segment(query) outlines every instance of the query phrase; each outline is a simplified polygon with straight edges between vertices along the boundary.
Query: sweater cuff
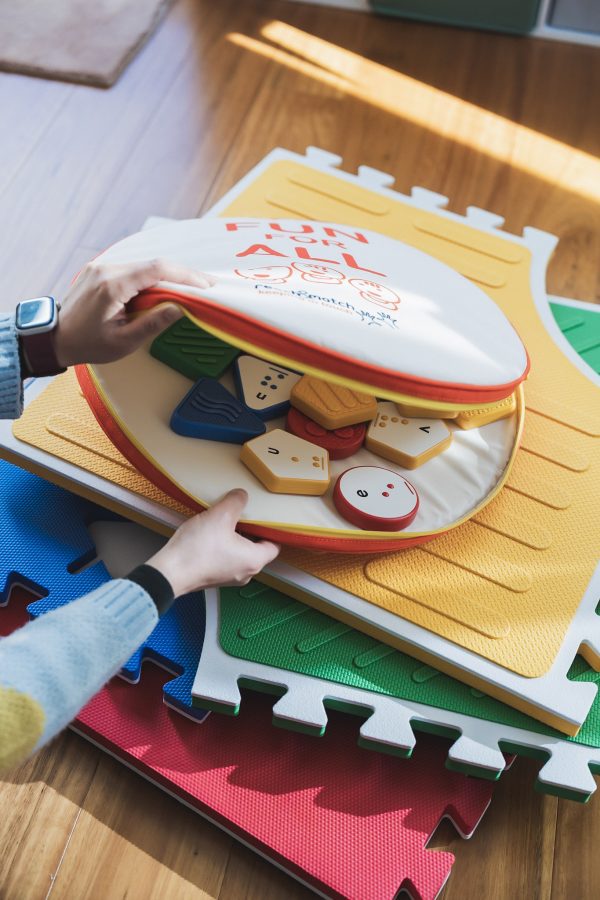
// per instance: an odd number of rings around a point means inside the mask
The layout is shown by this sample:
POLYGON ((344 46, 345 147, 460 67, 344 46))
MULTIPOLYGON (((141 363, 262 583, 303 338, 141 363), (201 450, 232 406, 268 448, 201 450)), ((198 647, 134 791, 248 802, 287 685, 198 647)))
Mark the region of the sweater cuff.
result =
POLYGON ((18 339, 13 316, 0 316, 0 418, 15 419, 21 415, 23 410, 23 389, 21 375, 18 339))
POLYGON ((137 567, 125 577, 140 586, 149 596, 155 604, 159 617, 163 616, 171 606, 175 598, 173 590, 168 580, 155 568, 146 564, 137 567))

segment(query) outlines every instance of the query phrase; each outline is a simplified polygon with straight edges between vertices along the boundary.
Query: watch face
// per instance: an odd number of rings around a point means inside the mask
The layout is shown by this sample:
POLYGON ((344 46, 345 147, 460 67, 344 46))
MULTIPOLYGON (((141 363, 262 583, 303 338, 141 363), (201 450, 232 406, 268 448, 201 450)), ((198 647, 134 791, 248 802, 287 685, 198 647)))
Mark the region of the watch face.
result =
POLYGON ((18 305, 17 309, 16 324, 18 329, 23 330, 42 330, 53 323, 55 315, 55 300, 51 297, 47 296, 24 301, 18 305))

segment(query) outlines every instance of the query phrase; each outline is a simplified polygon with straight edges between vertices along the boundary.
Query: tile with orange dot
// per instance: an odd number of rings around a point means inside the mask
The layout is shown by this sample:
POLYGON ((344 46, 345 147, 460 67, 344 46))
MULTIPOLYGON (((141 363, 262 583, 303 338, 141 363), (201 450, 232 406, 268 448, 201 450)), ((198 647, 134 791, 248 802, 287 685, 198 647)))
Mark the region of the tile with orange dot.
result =
POLYGON ((330 483, 329 461, 328 452, 319 446, 280 429, 273 429, 265 434, 244 444, 242 448, 240 459, 268 490, 275 493, 282 493, 308 495, 320 495, 325 493, 330 483))
POLYGON ((388 401, 382 401, 377 404, 377 415, 367 431, 366 446, 373 453, 409 469, 414 469, 445 450, 451 444, 452 434, 444 421, 427 418, 411 418, 400 415, 395 403, 388 401))
POLYGON ((290 399, 292 406, 325 428, 331 431, 373 419, 377 411, 377 403, 375 398, 340 385, 329 383, 310 375, 305 375, 293 386, 290 399))
POLYGON ((333 496, 334 503, 338 511, 346 520, 362 529, 371 530, 396 531, 404 529, 415 519, 419 506, 419 499, 417 491, 409 481, 397 473, 379 466, 359 466, 347 470, 339 477, 335 485, 333 496))
POLYGON ((516 412, 516 396, 513 394, 507 398, 490 405, 482 406, 481 408, 464 411, 457 416, 456 422, 462 429, 467 430, 483 426, 507 417, 516 412))

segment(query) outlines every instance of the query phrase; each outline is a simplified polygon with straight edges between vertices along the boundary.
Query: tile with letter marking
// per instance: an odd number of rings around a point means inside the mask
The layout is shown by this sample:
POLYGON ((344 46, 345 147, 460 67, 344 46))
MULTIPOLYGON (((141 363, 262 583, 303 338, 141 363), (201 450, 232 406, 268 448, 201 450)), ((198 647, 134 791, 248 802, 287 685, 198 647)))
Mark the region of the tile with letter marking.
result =
POLYGON ((452 434, 444 421, 430 418, 410 418, 402 416, 392 401, 382 401, 377 404, 377 415, 367 431, 366 446, 373 453, 409 469, 414 469, 445 450, 452 442, 452 434))
POLYGON ((347 470, 339 476, 334 489, 334 502, 339 513, 348 521, 363 529, 396 531, 405 528, 415 519, 419 506, 419 499, 417 491, 409 481, 391 470, 376 466, 358 466, 347 470))
POLYGON ((300 379, 300 375, 288 369, 273 364, 253 356, 243 354, 236 360, 234 372, 239 396, 246 406, 264 420, 268 420, 284 414, 290 408, 290 394, 293 386, 300 379))
POLYGON ((246 443, 242 449, 241 460, 269 491, 276 493, 283 493, 313 495, 321 495, 328 489, 330 479, 328 454, 323 448, 304 440, 281 429, 273 429, 266 434, 246 443))

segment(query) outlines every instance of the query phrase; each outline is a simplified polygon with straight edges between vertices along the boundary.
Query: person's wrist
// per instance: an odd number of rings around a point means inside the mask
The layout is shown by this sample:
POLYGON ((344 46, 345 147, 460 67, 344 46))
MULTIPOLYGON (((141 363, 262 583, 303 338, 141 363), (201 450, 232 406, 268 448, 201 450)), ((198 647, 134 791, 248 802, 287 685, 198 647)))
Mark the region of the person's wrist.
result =
POLYGON ((59 319, 58 323, 52 334, 52 340, 55 356, 58 363, 62 368, 67 368, 80 362, 71 349, 69 343, 68 336, 65 332, 64 327, 59 319))
POLYGON ((148 595, 155 605, 159 617, 165 614, 171 606, 174 601, 175 597, 172 586, 158 569, 146 563, 135 568, 127 575, 126 578, 141 587, 148 595))
POLYGON ((181 569, 171 557, 171 554, 165 548, 157 552, 154 556, 147 560, 147 565, 155 569, 168 581, 172 588, 174 596, 178 597, 190 592, 193 588, 187 585, 185 581, 181 576, 181 569))

